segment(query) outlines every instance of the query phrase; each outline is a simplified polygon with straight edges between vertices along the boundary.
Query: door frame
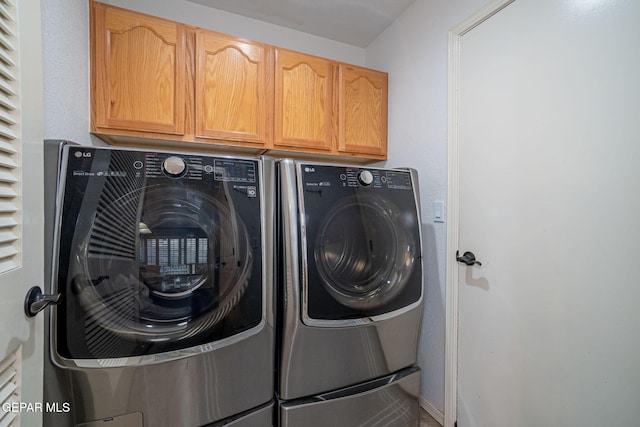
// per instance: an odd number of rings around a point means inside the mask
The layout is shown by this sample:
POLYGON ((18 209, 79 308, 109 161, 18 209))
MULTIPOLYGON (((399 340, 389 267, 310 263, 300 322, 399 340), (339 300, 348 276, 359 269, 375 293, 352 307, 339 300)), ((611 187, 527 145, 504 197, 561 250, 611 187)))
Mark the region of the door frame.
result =
POLYGON ((458 300, 459 266, 455 256, 454 250, 458 249, 460 212, 459 211, 459 146, 458 125, 459 121, 458 112, 460 102, 459 98, 460 82, 460 51, 461 37, 517 0, 493 0, 458 25, 449 30, 448 41, 448 190, 447 202, 448 208, 446 273, 445 342, 445 370, 444 427, 454 427, 457 419, 458 339, 458 300))

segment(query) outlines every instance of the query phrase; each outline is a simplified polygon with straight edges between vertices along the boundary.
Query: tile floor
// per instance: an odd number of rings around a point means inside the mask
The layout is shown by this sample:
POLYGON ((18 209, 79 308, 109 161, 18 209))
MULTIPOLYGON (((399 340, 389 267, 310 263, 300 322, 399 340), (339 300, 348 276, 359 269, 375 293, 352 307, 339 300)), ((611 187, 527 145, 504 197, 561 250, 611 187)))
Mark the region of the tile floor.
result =
POLYGON ((423 409, 421 409, 420 412, 420 423, 419 427, 443 427, 434 419, 423 409))

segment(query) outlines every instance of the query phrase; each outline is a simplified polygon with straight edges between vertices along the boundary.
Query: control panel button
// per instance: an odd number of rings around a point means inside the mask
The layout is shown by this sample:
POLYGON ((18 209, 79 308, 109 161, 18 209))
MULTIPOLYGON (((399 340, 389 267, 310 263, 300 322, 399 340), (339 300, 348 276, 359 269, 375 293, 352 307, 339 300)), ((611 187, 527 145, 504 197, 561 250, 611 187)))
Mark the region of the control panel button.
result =
POLYGON ((371 171, 367 170, 363 170, 358 173, 358 180, 362 185, 367 186, 372 184, 374 179, 374 177, 371 171))
POLYGON ((162 163, 163 170, 166 174, 172 177, 179 177, 183 175, 186 171, 187 166, 185 162, 182 158, 175 156, 171 156, 164 160, 163 165, 162 163))

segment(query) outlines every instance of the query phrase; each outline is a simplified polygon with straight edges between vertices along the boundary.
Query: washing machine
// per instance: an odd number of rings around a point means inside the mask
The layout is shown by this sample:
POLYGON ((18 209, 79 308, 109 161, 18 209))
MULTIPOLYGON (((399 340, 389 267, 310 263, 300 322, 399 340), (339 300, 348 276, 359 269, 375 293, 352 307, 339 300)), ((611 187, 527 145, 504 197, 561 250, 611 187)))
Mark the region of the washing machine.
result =
POLYGON ((281 262, 277 289, 279 303, 278 376, 279 419, 282 426, 399 426, 418 425, 420 372, 416 365, 418 333, 423 305, 423 273, 417 172, 411 169, 388 169, 303 162, 286 159, 278 163, 280 205, 279 228, 282 244, 279 248, 281 262))
POLYGON ((273 389, 274 353, 273 280, 274 164, 272 160, 121 148, 81 146, 60 141, 46 141, 46 234, 50 243, 45 257, 51 261, 45 294, 59 296, 58 304, 51 309, 45 325, 49 353, 45 358, 44 401, 58 403, 59 410, 44 413, 44 425, 67 426, 153 427, 198 426, 273 426, 273 389))

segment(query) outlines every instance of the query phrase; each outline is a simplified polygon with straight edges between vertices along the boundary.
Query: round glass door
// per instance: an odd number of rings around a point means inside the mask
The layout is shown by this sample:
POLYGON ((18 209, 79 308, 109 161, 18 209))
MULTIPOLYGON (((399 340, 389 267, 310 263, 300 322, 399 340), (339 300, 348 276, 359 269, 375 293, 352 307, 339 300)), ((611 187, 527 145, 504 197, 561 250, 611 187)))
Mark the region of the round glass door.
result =
POLYGON ((102 200, 94 221, 74 260, 76 273, 73 282, 73 290, 89 318, 101 327, 123 337, 145 342, 175 341, 195 336, 218 324, 231 310, 244 294, 251 273, 252 257, 246 228, 223 193, 218 196, 187 187, 156 185, 142 188, 111 201, 102 200))
POLYGON ((391 300, 402 291, 412 271, 416 256, 416 245, 411 234, 406 229, 398 208, 389 201, 372 196, 348 197, 335 205, 321 221, 314 248, 314 256, 319 275, 325 288, 332 297, 341 304, 354 309, 365 310, 382 306, 391 300))

